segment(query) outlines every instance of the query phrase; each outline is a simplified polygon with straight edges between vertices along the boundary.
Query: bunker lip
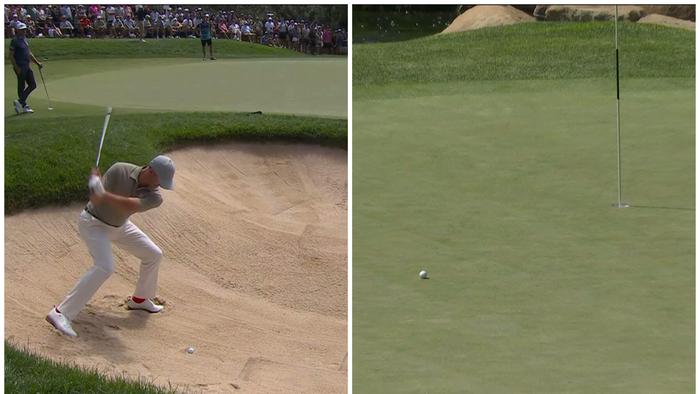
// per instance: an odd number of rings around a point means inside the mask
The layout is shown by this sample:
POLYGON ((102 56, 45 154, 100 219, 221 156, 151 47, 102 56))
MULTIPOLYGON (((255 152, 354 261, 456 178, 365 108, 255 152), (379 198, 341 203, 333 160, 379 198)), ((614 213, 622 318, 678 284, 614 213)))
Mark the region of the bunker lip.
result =
POLYGON ((165 252, 160 272, 159 297, 165 302, 166 312, 156 316, 125 310, 124 301, 133 290, 138 274, 138 259, 114 247, 116 271, 73 323, 80 338, 70 341, 60 335, 42 319, 89 267, 92 261, 77 233, 77 217, 83 204, 26 211, 6 218, 5 280, 6 340, 51 358, 97 368, 108 374, 148 378, 161 385, 171 384, 212 392, 228 392, 235 385, 252 392, 346 392, 347 371, 342 368, 347 347, 347 150, 298 144, 229 143, 180 149, 167 153, 177 164, 177 190, 164 192, 163 206, 132 218, 165 252), (198 350, 191 355, 185 351, 190 345, 198 350))

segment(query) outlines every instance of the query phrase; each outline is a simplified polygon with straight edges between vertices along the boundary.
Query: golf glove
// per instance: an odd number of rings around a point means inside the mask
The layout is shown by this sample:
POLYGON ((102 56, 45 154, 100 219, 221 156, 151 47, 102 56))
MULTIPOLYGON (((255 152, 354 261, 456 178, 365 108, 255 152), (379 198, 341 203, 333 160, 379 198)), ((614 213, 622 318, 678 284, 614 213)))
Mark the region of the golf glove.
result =
POLYGON ((100 178, 99 177, 95 175, 91 175, 88 184, 90 193, 98 196, 102 196, 103 195, 105 191, 102 183, 100 178))

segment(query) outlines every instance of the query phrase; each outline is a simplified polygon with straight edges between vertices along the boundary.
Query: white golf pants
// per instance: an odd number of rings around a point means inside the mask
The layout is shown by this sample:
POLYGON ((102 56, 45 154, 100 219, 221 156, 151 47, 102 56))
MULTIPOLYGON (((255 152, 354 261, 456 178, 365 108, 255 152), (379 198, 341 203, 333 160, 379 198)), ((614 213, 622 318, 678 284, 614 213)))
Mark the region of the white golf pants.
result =
POLYGON ((85 242, 95 264, 78 282, 58 307, 61 313, 70 319, 74 319, 114 271, 114 260, 112 252, 112 242, 122 249, 141 259, 140 275, 133 295, 140 298, 154 298, 156 293, 159 266, 162 256, 162 250, 145 234, 135 225, 129 221, 120 227, 114 227, 103 223, 84 210, 80 215, 78 228, 81 237, 85 242))

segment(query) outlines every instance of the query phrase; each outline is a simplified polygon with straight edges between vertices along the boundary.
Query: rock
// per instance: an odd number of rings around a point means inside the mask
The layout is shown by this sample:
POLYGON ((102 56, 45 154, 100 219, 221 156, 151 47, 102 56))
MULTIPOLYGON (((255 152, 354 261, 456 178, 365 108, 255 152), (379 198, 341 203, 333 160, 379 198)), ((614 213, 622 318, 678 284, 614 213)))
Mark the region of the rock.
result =
MULTIPOLYGON (((541 16, 544 11, 544 20, 549 21, 598 21, 613 20, 615 15, 615 7, 606 5, 598 6, 582 6, 560 5, 554 5, 552 6, 542 6, 534 11, 541 16)), ((625 20, 636 21, 645 15, 644 10, 638 6, 618 6, 618 19, 625 20)))
POLYGON ((638 23, 643 23, 654 24, 672 27, 685 29, 695 31, 695 22, 672 17, 663 15, 656 14, 652 14, 644 17, 638 20, 638 23))
POLYGON ((439 34, 459 32, 478 29, 487 27, 509 25, 519 23, 535 21, 535 18, 522 11, 510 6, 490 5, 478 5, 470 8, 459 16, 443 31, 439 34))

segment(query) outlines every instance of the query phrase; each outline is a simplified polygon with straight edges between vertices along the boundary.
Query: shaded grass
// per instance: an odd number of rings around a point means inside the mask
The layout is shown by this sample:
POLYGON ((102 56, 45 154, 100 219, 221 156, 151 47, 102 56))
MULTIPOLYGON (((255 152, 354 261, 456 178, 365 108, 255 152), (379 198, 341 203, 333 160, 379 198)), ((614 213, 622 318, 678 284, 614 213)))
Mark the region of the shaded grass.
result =
POLYGON ((414 39, 438 33, 445 29, 456 16, 456 6, 451 10, 442 9, 434 12, 427 12, 414 9, 408 5, 401 10, 387 11, 366 11, 364 7, 355 5, 353 11, 353 43, 366 43, 400 41, 414 39))
POLYGON ((97 370, 84 369, 69 365, 60 363, 40 357, 28 349, 21 349, 5 341, 5 392, 13 393, 102 393, 147 394, 175 394, 175 390, 158 387, 144 380, 137 381, 101 375, 97 370))
MULTIPOLYGON (((119 113, 117 109, 113 114, 105 140, 101 158, 101 169, 105 169, 118 160, 145 164, 158 153, 166 152, 179 146, 203 143, 216 143, 227 140, 260 141, 279 141, 317 143, 342 148, 347 146, 347 120, 296 116, 236 113, 119 113)), ((22 209, 37 207, 49 204, 65 204, 86 199, 85 179, 96 157, 104 117, 103 112, 97 110, 91 115, 53 118, 49 115, 35 118, 28 116, 6 118, 5 141, 5 214, 14 213, 22 209)))
MULTIPOLYGON (((119 59, 130 58, 201 58, 201 44, 199 39, 149 39, 145 44, 136 39, 30 39, 30 47, 32 51, 39 59, 62 60, 72 59, 111 58, 119 59)), ((253 58, 276 57, 300 57, 307 56, 298 52, 256 44, 231 40, 213 40, 213 47, 217 58, 253 58)), ((9 51, 6 50, 5 63, 9 63, 9 51)), ((9 48, 10 39, 5 39, 5 47, 9 48)))
MULTIPOLYGON (((546 23, 542 22, 481 29, 473 31, 434 36, 401 42, 357 45, 353 48, 353 84, 360 87, 384 85, 395 83, 429 83, 468 80, 540 80, 615 77, 614 27, 612 23, 599 22, 579 23, 546 23)), ((694 77, 695 53, 695 32, 653 25, 621 23, 619 27, 620 63, 621 78, 694 77)))

